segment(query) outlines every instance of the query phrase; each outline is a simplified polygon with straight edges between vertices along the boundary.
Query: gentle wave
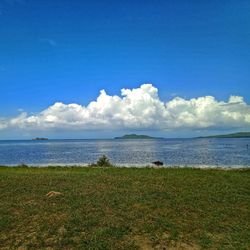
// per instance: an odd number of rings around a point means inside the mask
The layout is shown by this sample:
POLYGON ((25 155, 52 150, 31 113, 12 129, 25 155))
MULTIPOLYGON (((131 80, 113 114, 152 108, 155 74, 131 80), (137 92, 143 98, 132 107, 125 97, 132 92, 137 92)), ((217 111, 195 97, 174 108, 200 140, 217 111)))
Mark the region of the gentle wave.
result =
POLYGON ((250 167, 250 139, 237 139, 174 139, 152 140, 53 140, 38 142, 40 141, 0 141, 0 165, 5 165, 14 166, 24 164, 35 166, 46 166, 50 165, 55 166, 68 166, 73 165, 84 166, 96 162, 101 155, 106 154, 111 161, 115 166, 136 167, 140 167, 151 166, 151 162, 158 160, 163 162, 165 167, 173 167, 212 168, 246 168, 250 167))

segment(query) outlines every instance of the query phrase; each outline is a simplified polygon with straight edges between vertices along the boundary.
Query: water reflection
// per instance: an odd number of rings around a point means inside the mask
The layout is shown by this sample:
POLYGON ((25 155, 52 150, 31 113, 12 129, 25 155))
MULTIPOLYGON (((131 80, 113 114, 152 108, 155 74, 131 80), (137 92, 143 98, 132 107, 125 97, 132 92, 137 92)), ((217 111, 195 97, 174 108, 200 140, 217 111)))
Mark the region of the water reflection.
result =
POLYGON ((63 140, 35 141, 0 141, 0 164, 5 165, 16 165, 21 163, 32 164, 86 164, 94 162, 103 154, 107 155, 114 164, 127 165, 131 165, 135 164, 142 165, 146 165, 157 160, 161 161, 170 166, 182 166, 186 165, 191 166, 250 166, 250 150, 246 145, 250 145, 250 139, 166 139, 162 140, 63 140))

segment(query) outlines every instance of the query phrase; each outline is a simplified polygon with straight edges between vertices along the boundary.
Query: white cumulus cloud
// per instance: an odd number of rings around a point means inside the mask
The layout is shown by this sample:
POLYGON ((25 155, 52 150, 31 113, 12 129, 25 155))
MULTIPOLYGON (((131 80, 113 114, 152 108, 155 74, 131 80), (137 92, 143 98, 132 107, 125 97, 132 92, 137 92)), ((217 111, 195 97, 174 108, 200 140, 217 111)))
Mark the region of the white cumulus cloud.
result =
POLYGON ((228 101, 218 101, 212 96, 208 96, 193 98, 188 100, 180 97, 176 97, 167 102, 163 102, 158 95, 158 89, 151 84, 142 84, 139 88, 131 89, 121 89, 121 96, 111 96, 106 93, 105 90, 101 90, 97 100, 90 102, 86 107, 76 103, 68 104, 57 102, 51 106, 37 114, 32 115, 22 112, 19 116, 8 119, 0 118, 0 129, 17 128, 28 130, 67 129, 74 130, 111 129, 153 129, 157 130, 174 129, 195 129, 222 128, 233 128, 250 127, 250 107, 241 96, 230 96, 228 101))

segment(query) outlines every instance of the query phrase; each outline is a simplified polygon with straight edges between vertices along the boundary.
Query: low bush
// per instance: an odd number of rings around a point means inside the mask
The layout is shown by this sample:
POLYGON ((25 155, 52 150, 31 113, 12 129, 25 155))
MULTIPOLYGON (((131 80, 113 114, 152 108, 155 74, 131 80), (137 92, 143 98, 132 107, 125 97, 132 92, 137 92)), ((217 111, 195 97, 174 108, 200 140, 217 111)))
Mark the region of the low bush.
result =
POLYGON ((109 167, 113 166, 110 162, 107 156, 105 155, 104 155, 100 157, 97 162, 96 165, 100 167, 109 167))

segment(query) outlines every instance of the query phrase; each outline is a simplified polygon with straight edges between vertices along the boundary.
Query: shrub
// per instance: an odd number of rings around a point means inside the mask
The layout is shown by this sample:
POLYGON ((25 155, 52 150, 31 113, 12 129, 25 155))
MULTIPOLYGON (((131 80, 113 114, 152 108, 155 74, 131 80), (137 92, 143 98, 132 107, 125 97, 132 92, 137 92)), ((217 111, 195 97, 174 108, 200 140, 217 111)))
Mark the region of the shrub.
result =
POLYGON ((17 166, 23 168, 28 168, 29 166, 24 163, 22 163, 17 166))
POLYGON ((98 165, 96 166, 103 167, 111 167, 112 165, 109 160, 107 156, 106 155, 102 155, 104 156, 101 156, 98 160, 96 164, 98 165))

